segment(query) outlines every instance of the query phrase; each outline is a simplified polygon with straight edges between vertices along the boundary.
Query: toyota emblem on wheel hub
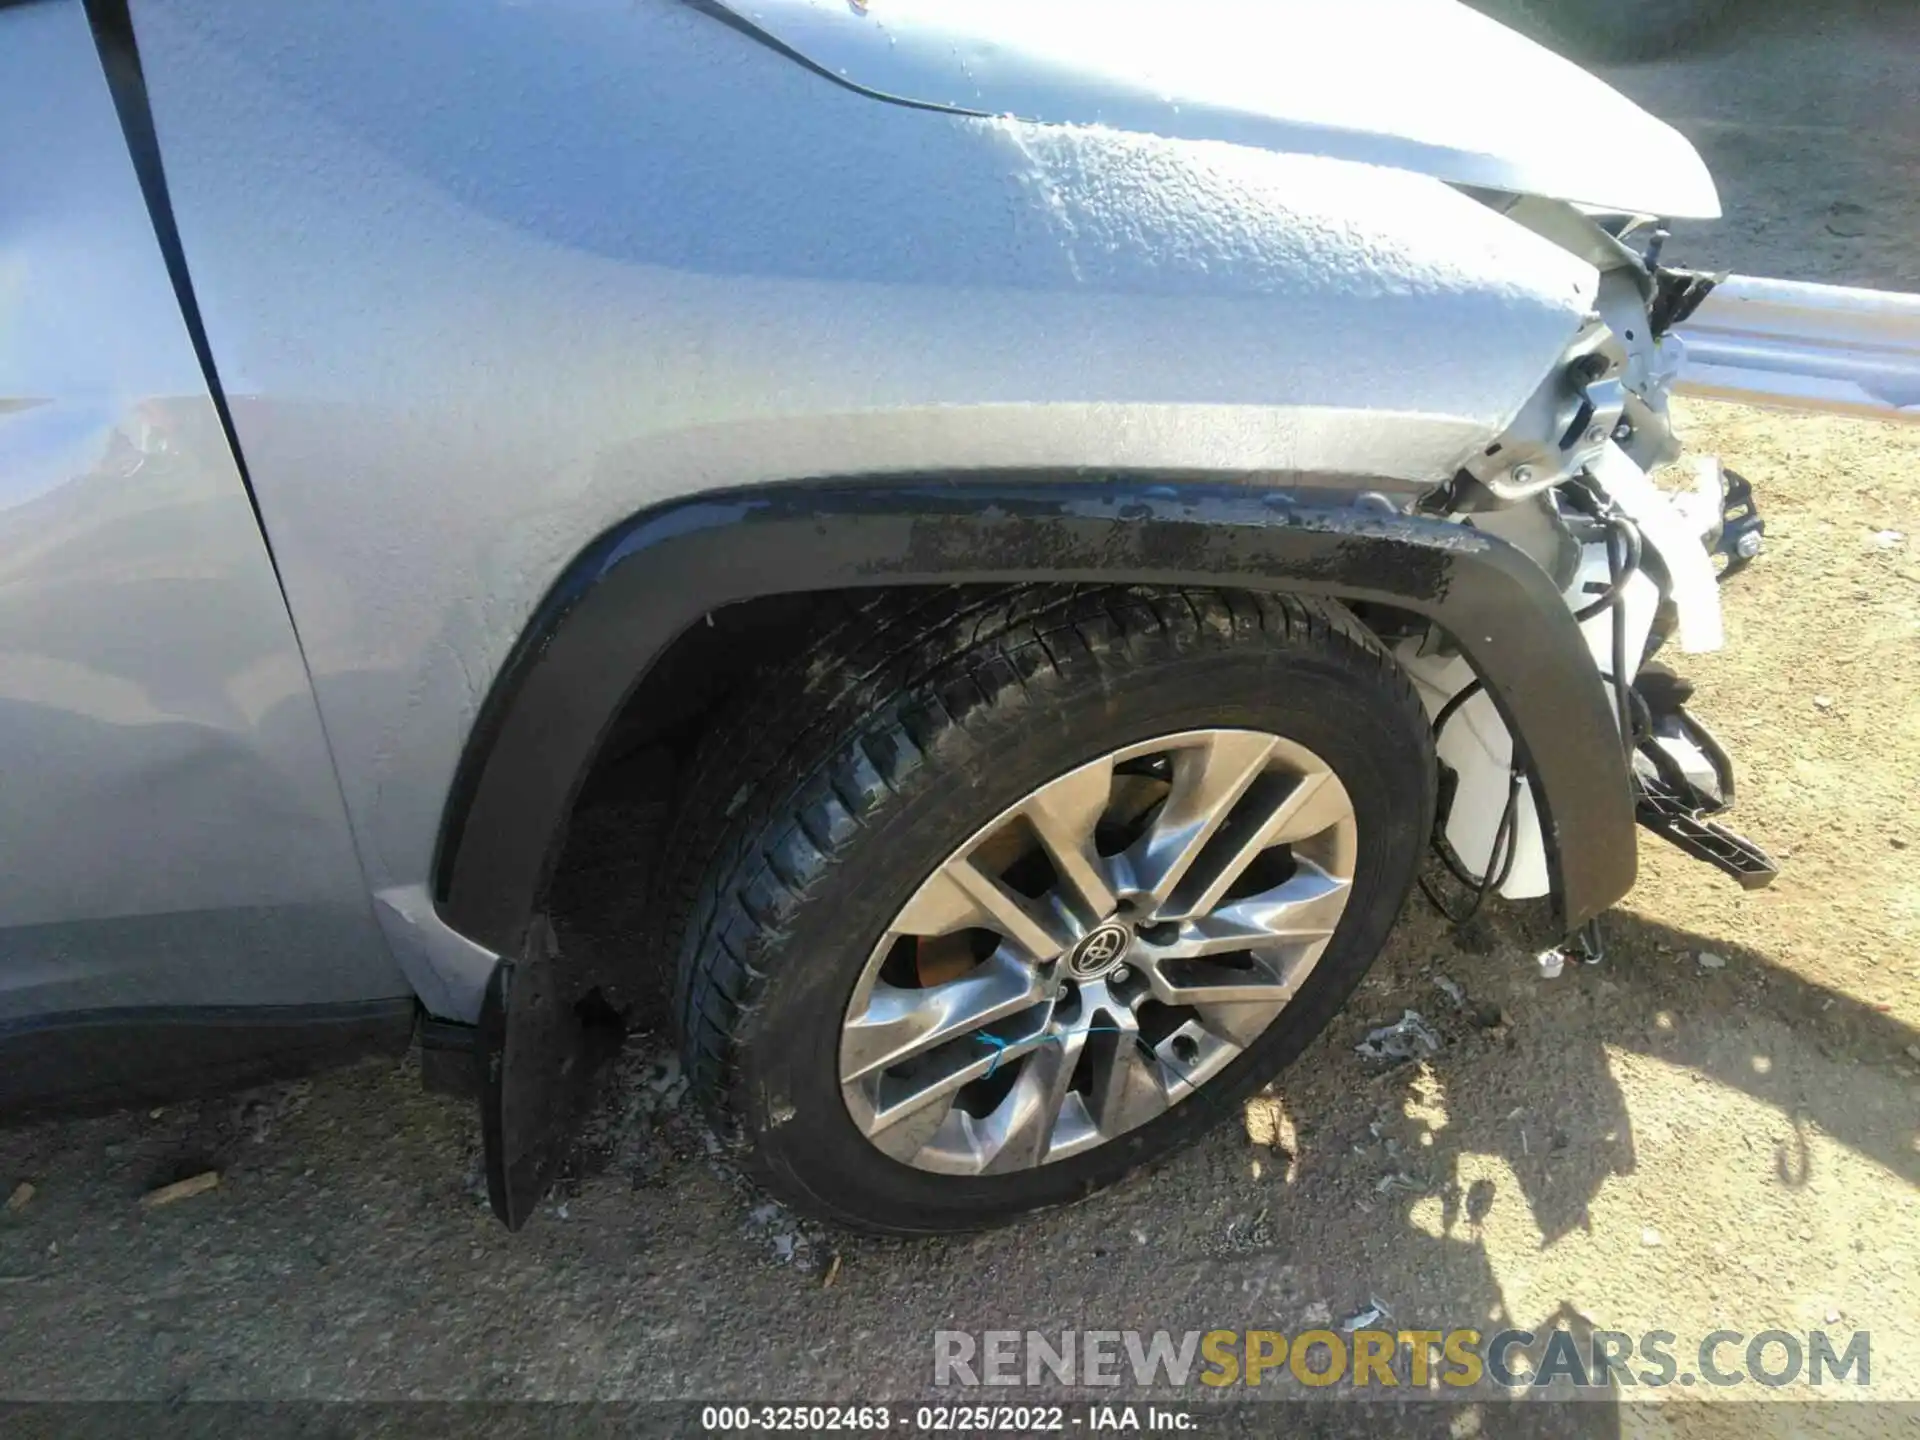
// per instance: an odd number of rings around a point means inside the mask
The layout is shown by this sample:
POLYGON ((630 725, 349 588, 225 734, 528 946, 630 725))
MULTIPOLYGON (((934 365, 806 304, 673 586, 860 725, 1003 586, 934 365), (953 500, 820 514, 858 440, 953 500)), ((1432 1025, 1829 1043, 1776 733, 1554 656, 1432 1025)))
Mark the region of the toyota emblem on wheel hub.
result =
POLYGON ((1132 931, 1119 921, 1108 921, 1091 931, 1070 956, 1067 965, 1068 972, 1078 978, 1091 978, 1104 972, 1122 957, 1131 945, 1132 931))

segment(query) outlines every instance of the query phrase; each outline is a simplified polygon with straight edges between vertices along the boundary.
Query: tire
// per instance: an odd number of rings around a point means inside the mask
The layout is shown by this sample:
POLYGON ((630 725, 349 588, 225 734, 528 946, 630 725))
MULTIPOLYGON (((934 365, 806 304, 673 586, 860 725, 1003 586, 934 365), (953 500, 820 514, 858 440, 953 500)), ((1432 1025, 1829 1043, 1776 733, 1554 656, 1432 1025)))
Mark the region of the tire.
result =
POLYGON ((1216 590, 1041 586, 936 590, 850 599, 840 624, 810 651, 755 677, 755 697, 718 726, 696 760, 678 826, 682 869, 670 887, 678 945, 676 1008, 692 1088, 759 1182, 799 1211, 855 1229, 912 1236, 979 1228, 1083 1197, 1191 1141, 1294 1059, 1338 1011, 1380 949, 1411 886, 1434 820, 1435 764, 1426 717, 1407 678, 1350 612, 1325 602, 1216 590), (856 1124, 838 1066, 851 997, 911 896, 975 830, 1037 788, 1101 754, 1202 727, 1242 727, 1312 751, 1344 785, 1357 835, 1345 908, 1291 999, 1231 1063, 1152 1119, 1072 1156, 1000 1175, 936 1174, 883 1153, 856 1124))

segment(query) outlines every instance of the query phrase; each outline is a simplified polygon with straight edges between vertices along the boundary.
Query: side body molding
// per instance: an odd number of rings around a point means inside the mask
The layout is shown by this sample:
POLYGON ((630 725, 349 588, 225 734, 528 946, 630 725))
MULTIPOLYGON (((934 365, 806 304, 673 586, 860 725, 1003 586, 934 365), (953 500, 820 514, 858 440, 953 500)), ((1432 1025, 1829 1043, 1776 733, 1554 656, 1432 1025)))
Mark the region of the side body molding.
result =
POLYGON ((876 585, 1046 581, 1221 585, 1282 590, 1391 604, 1430 618, 1453 635, 1522 745, 1541 812, 1559 921, 1571 930, 1628 891, 1637 867, 1633 808, 1617 730, 1574 620, 1546 574, 1514 546, 1466 527, 1351 503, 1351 485, 1265 494, 1212 482, 1169 484, 1143 478, 1024 474, 1004 479, 900 478, 860 483, 799 483, 667 503, 603 535, 577 559, 543 602, 485 700, 450 798, 436 863, 435 896, 442 919, 475 942, 507 958, 522 955, 540 918, 565 822, 581 780, 614 718, 644 673, 678 635, 717 607, 768 595, 876 585))

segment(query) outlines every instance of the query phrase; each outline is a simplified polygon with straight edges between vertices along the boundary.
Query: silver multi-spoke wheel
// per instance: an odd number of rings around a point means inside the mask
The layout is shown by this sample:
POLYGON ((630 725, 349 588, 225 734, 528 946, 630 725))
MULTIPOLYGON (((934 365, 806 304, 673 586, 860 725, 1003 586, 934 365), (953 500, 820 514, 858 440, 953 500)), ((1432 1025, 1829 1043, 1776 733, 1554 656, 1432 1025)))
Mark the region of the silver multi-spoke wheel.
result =
POLYGON ((841 1091, 854 1122, 879 1150, 922 1171, 987 1175, 1027 1169, 1082 1153, 1156 1117, 1219 1073, 1266 1029, 1296 995, 1326 948, 1347 902, 1359 843, 1353 807, 1337 775, 1311 750, 1275 735, 1237 728, 1171 734, 1122 748, 1045 783, 972 835, 920 885, 873 948, 846 1010, 839 1049, 841 1091))

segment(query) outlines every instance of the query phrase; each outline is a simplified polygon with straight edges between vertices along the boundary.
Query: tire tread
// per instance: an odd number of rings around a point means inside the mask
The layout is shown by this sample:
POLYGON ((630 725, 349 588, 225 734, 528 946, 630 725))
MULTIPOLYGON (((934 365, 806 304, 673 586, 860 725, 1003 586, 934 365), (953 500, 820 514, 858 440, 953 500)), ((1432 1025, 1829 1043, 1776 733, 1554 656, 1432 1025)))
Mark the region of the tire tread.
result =
POLYGON ((1357 618, 1336 603, 1288 594, 1221 589, 1062 585, 1013 585, 854 595, 815 645, 758 678, 754 698, 726 715, 697 754, 677 825, 677 863, 668 876, 669 934, 680 936, 673 1005, 691 1088, 724 1133, 734 1134, 735 1038, 754 1014, 770 968, 792 958, 780 949, 788 924, 876 816, 908 791, 935 751, 962 743, 971 715, 1003 703, 1011 689, 1036 708, 1081 670, 1149 660, 1154 652, 1243 644, 1258 639, 1346 667, 1378 688, 1384 701, 1423 714, 1410 680, 1357 618))

